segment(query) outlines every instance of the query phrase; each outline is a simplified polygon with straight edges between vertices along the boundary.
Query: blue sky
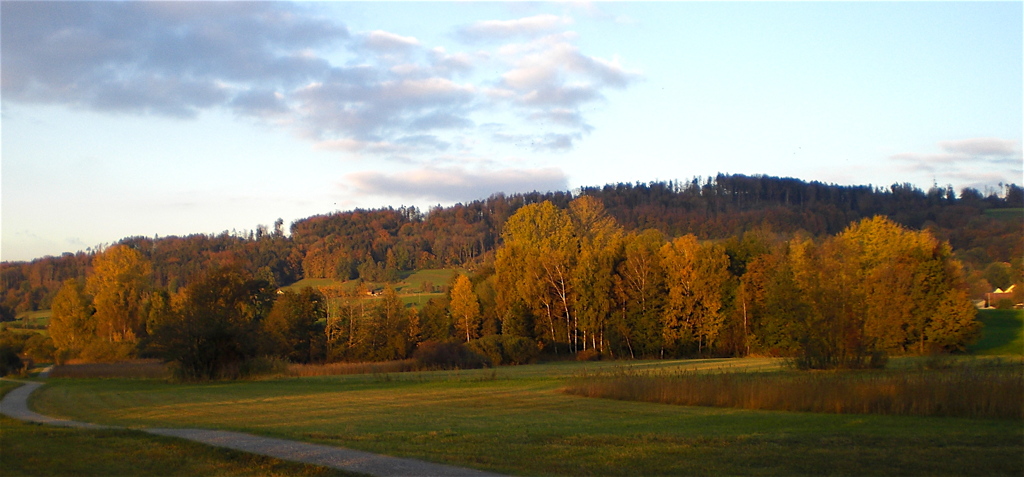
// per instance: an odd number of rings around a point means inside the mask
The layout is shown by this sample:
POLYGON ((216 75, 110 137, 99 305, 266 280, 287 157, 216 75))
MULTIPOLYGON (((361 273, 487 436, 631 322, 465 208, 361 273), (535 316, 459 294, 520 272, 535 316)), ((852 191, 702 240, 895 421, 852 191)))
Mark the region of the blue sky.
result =
POLYGON ((134 235, 159 236, 255 229, 257 225, 359 207, 448 205, 504 192, 560 190, 607 183, 681 179, 725 173, 778 175, 843 184, 909 183, 997 190, 999 183, 1022 183, 1022 2, 973 3, 741 2, 448 3, 314 2, 45 3, 4 1, 0 6, 2 87, 2 260, 22 260, 80 250, 134 235))

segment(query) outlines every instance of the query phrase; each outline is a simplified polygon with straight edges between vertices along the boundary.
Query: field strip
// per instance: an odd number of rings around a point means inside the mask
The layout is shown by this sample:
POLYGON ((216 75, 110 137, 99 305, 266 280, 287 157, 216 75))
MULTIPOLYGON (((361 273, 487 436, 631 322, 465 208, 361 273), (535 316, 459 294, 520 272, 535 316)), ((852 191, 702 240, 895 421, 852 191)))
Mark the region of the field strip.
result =
MULTIPOLYGON (((483 477, 501 475, 471 469, 427 462, 414 459, 401 458, 337 447, 272 438, 236 432, 198 429, 180 429, 152 428, 138 430, 157 435, 176 437, 214 446, 274 457, 280 459, 385 477, 424 476, 483 477)), ((54 418, 33 412, 28 407, 28 396, 44 384, 39 382, 24 382, 23 386, 9 392, 0 403, 0 413, 19 420, 57 426, 90 429, 119 429, 114 427, 54 418)))

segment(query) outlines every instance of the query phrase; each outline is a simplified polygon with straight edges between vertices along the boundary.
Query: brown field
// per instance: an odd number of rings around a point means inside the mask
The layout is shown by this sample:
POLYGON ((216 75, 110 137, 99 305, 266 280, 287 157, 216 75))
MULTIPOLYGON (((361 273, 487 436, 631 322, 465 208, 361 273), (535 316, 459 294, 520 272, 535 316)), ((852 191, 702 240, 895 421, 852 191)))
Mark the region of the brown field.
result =
POLYGON ((129 378, 162 379, 171 377, 169 369, 161 360, 150 359, 108 363, 72 363, 54 366, 50 373, 50 377, 55 378, 129 378))

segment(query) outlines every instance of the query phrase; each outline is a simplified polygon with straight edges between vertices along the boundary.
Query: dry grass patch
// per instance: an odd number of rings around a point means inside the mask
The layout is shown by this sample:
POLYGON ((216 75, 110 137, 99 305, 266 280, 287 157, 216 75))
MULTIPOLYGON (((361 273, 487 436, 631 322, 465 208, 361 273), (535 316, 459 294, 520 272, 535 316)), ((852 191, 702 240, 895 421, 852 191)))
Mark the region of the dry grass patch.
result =
POLYGON ((626 370, 604 375, 578 376, 564 389, 566 393, 583 396, 679 405, 846 414, 868 414, 1013 419, 1024 419, 1024 365, 1018 362, 1006 364, 963 365, 942 369, 905 369, 889 371, 857 372, 718 373, 712 374, 686 372, 666 375, 655 375, 626 370))
POLYGON ((414 360, 408 359, 386 362, 352 363, 306 364, 289 364, 285 375, 292 377, 307 377, 341 375, 370 374, 380 374, 417 371, 422 367, 414 360))
POLYGON ((145 360, 137 360, 108 363, 73 363, 54 366, 50 373, 50 378, 126 378, 149 379, 168 379, 171 374, 166 364, 159 360, 149 359, 145 360))

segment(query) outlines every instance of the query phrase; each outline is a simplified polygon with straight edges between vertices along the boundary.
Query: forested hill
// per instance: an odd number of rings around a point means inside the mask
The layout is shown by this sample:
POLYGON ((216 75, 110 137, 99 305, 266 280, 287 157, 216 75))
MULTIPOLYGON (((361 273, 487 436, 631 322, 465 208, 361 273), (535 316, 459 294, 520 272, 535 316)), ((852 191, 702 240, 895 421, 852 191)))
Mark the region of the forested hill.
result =
MULTIPOLYGON (((1024 255, 1024 221, 1021 214, 1003 210, 1024 208, 1024 190, 1011 184, 998 194, 986 196, 971 188, 957 193, 950 188, 933 188, 926 191, 909 184, 897 184, 890 187, 846 186, 766 176, 721 175, 684 182, 623 183, 563 192, 494 195, 490 198, 424 212, 414 208, 359 210, 319 215, 296 221, 287 236, 280 221, 272 229, 263 225, 253 231, 163 238, 131 237, 119 241, 141 251, 152 264, 154 285, 174 290, 184 285, 189 277, 218 265, 234 264, 282 286, 304 278, 362 278, 372 281, 387 281, 403 270, 457 266, 471 267, 487 261, 499 243, 504 222, 523 205, 548 201, 563 209, 576 196, 587 195, 600 199, 608 211, 627 230, 656 228, 670 237, 691 233, 702 239, 724 239, 758 228, 786 235, 802 231, 814 236, 834 235, 858 219, 882 214, 912 229, 929 228, 939 239, 948 240, 969 271, 980 271, 993 262, 1009 262, 1024 255)), ((64 279, 84 277, 95 251, 0 265, 3 314, 47 308, 64 279)))

